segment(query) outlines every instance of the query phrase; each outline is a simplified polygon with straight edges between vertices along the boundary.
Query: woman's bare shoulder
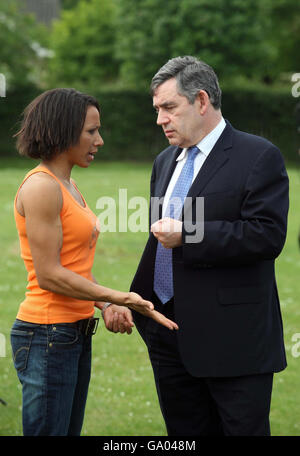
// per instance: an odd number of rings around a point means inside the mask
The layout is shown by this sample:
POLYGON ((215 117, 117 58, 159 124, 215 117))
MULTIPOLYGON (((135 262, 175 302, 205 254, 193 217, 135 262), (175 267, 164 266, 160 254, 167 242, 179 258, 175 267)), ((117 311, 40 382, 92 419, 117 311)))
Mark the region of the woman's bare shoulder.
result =
POLYGON ((22 190, 23 193, 28 193, 35 192, 39 190, 43 192, 49 191, 51 196, 52 192, 56 193, 60 191, 60 186, 56 179, 51 175, 44 172, 39 172, 33 174, 26 179, 21 188, 20 191, 22 190))
POLYGON ((25 181, 20 189, 18 197, 19 204, 23 206, 28 206, 34 207, 41 206, 50 208, 57 208, 58 211, 62 204, 62 194, 61 189, 59 184, 54 177, 48 174, 43 172, 39 172, 31 175, 25 181))

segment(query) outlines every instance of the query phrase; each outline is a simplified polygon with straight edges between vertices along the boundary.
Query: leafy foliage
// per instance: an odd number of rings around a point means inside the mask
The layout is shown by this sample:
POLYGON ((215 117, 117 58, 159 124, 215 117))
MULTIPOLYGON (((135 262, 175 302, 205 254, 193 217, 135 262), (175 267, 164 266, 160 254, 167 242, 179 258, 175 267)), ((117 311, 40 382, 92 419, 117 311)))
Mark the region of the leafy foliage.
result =
POLYGON ((269 32, 269 38, 273 43, 274 47, 276 50, 276 57, 275 65, 282 71, 295 72, 299 71, 300 65, 299 53, 300 45, 300 2, 293 0, 273 0, 272 5, 272 26, 269 32))
POLYGON ((300 41, 300 3, 293 0, 174 0, 167 2, 156 0, 61 0, 61 16, 47 32, 37 25, 33 15, 19 13, 25 9, 22 0, 12 0, 0 3, 0 71, 6 75, 8 84, 12 87, 22 86, 30 81, 42 88, 46 86, 74 86, 87 90, 100 86, 142 88, 148 87, 150 80, 159 67, 174 56, 188 54, 197 56, 212 65, 222 81, 234 81, 238 79, 255 80, 272 83, 284 72, 298 72, 297 66, 300 41), (47 52, 47 47, 53 51, 54 57, 49 60, 47 52))
POLYGON ((219 76, 223 77, 230 77, 243 71, 248 77, 264 75, 266 64, 272 60, 272 45, 264 43, 265 33, 269 26, 270 21, 268 13, 269 9, 268 2, 259 0, 248 2, 241 0, 174 0, 170 2, 162 2, 158 0, 123 0, 119 2, 118 47, 118 55, 122 60, 121 72, 123 77, 135 83, 147 83, 160 66, 170 58, 179 55, 195 55, 213 66, 219 76))
POLYGON ((64 9, 71 9, 73 8, 78 4, 79 0, 61 0, 61 7, 64 9))
POLYGON ((81 0, 73 9, 62 11, 62 15, 61 20, 57 21, 54 25, 50 40, 50 45, 56 55, 51 61, 49 67, 50 72, 49 77, 51 85, 70 85, 82 88, 89 86, 96 86, 104 80, 110 80, 116 77, 118 70, 118 64, 114 56, 115 27, 114 22, 116 12, 114 1, 108 0, 81 0))
POLYGON ((64 0, 61 20, 56 23, 50 38, 50 47, 56 52, 50 67, 51 75, 50 84, 71 84, 86 88, 116 84, 133 88, 139 87, 145 89, 158 68, 171 58, 178 55, 194 55, 212 65, 221 79, 231 81, 241 78, 263 81, 269 83, 275 81, 282 71, 296 71, 294 68, 299 46, 299 15, 295 14, 300 8, 293 0, 174 0, 167 2, 156 0, 64 0))
POLYGON ((16 0, 11 0, 8 2, 1 2, 0 9, 0 72, 4 74, 6 79, 8 88, 22 87, 37 81, 39 79, 40 69, 43 59, 41 52, 45 38, 44 26, 37 24, 33 15, 25 14, 20 14, 21 3, 16 0))

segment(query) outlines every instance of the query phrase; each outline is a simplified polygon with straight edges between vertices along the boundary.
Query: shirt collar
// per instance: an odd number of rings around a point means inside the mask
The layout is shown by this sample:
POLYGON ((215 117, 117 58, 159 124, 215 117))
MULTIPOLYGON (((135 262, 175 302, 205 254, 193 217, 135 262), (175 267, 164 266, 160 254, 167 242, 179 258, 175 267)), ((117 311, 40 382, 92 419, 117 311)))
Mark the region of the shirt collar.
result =
MULTIPOLYGON (((226 123, 223 116, 221 120, 216 127, 197 144, 196 145, 205 156, 207 157, 217 141, 221 135, 223 131, 226 126, 226 123)), ((179 161, 185 158, 187 152, 187 148, 184 148, 180 154, 177 159, 177 161, 179 161)))

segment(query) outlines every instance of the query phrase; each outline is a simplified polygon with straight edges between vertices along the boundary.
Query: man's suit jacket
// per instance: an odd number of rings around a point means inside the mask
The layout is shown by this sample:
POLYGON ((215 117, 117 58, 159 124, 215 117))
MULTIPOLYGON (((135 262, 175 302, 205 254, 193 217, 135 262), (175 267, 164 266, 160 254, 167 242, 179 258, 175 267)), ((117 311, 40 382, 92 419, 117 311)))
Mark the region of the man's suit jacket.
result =
MULTIPOLYGON (((192 375, 200 377, 218 377, 237 376, 280 371, 286 367, 282 322, 274 269, 274 261, 281 251, 285 242, 288 210, 288 178, 280 151, 271 143, 265 139, 236 130, 227 122, 225 129, 198 173, 187 196, 195 198, 200 196, 204 197, 204 236, 202 241, 197 243, 187 243, 184 219, 183 245, 173 250, 174 312, 179 329, 177 333, 180 354, 185 367, 192 375)), ((154 269, 157 241, 151 232, 130 289, 146 299, 152 300, 154 269)), ((163 197, 176 165, 176 160, 182 149, 171 146, 158 155, 154 163, 151 180, 151 197, 163 197)), ((145 340, 149 319, 134 312, 136 326, 145 340)), ((194 211, 191 216, 193 223, 201 223, 194 211)))

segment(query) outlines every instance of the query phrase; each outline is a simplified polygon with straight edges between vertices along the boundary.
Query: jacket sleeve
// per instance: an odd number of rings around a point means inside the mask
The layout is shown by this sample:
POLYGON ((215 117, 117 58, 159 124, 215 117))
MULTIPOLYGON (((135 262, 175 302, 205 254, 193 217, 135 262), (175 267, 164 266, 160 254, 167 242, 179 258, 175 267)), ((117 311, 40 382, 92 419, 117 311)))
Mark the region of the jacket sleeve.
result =
POLYGON ((189 234, 183 225, 183 262, 205 267, 220 264, 241 264, 263 260, 270 260, 276 258, 283 248, 286 236, 289 201, 288 193, 289 189, 288 177, 281 154, 278 148, 273 145, 259 155, 246 180, 240 211, 240 216, 238 220, 231 221, 218 219, 207 221, 202 222, 202 229, 204 233, 202 241, 195 243, 187 242, 189 234))

